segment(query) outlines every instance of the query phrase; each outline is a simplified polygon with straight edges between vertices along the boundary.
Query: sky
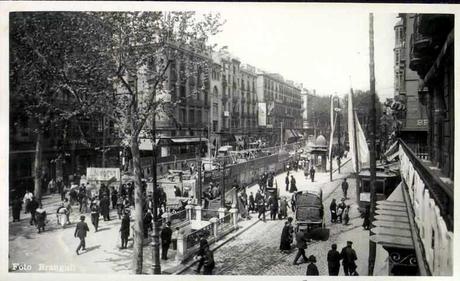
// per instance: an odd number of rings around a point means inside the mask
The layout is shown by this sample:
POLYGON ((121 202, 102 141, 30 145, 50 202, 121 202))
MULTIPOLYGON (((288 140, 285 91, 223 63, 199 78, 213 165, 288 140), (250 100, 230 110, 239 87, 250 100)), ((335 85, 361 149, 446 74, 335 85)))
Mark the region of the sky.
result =
MULTIPOLYGON (((334 10, 312 11, 306 8, 279 7, 275 9, 260 8, 256 10, 236 9, 219 11, 222 17, 226 22, 221 32, 212 40, 220 46, 228 46, 229 51, 240 59, 243 63, 247 63, 267 71, 279 73, 286 79, 301 83, 308 89, 315 89, 317 94, 322 95, 336 94, 341 96, 349 92, 350 86, 356 89, 366 90, 370 88, 369 75, 369 15, 367 11, 361 11, 334 10)), ((380 98, 393 97, 394 90, 393 75, 394 59, 393 55, 394 41, 394 24, 398 21, 397 14, 385 13, 374 13, 374 35, 376 86, 376 90, 380 98)))

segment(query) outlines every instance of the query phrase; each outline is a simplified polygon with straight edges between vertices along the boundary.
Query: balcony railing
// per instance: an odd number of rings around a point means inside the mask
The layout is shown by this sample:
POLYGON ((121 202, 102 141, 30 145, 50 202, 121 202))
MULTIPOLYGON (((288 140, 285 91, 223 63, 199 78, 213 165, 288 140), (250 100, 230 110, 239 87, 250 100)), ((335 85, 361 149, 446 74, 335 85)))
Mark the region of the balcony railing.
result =
POLYGON ((454 211, 453 188, 445 183, 429 168, 425 164, 421 159, 417 157, 415 153, 410 149, 408 145, 401 140, 398 140, 405 154, 408 158, 414 169, 419 175, 429 192, 430 196, 435 202, 437 207, 439 208, 441 217, 445 220, 446 226, 449 231, 453 231, 454 223, 453 217, 454 211))

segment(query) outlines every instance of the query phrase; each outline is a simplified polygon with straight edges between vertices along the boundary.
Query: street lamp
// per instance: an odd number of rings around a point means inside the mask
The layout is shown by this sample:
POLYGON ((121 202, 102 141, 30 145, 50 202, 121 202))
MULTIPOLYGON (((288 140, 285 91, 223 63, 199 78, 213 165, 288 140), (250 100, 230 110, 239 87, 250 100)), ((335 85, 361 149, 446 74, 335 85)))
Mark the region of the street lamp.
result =
POLYGON ((152 110, 152 126, 151 130, 152 138, 152 173, 153 195, 153 217, 154 225, 152 237, 152 264, 153 274, 161 274, 160 256, 159 249, 160 244, 159 239, 159 235, 160 231, 159 226, 158 208, 160 198, 159 197, 157 183, 157 156, 156 133, 156 125, 155 114, 152 110))

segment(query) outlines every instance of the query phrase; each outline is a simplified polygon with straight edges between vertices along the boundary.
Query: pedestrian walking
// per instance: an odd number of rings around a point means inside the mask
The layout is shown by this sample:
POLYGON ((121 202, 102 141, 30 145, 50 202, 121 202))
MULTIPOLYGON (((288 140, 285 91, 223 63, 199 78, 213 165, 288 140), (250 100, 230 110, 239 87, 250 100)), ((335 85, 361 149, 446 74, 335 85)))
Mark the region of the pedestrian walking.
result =
POLYGON ((25 208, 25 214, 28 214, 26 213, 30 212, 30 210, 29 205, 32 200, 34 196, 32 192, 28 190, 24 196, 23 201, 25 208))
POLYGON ((280 200, 280 209, 279 211, 280 215, 280 219, 286 218, 287 216, 287 212, 289 207, 290 207, 287 201, 287 199, 288 198, 284 197, 280 200))
POLYGON ((278 205, 278 200, 276 197, 276 195, 272 195, 269 199, 268 203, 270 210, 270 219, 272 220, 276 220, 276 217, 278 213, 279 203, 278 205))
POLYGON ((169 222, 168 221, 161 231, 160 235, 161 239, 162 253, 161 259, 165 260, 169 259, 167 257, 168 250, 170 246, 171 242, 172 235, 172 231, 170 227, 171 223, 169 222))
POLYGON ((289 189, 289 182, 290 184, 289 177, 289 172, 286 176, 285 180, 286 190, 287 192, 289 189))
POLYGON ((69 199, 65 198, 63 204, 64 204, 64 208, 68 211, 66 212, 65 212, 67 219, 66 217, 67 221, 66 224, 70 224, 70 214, 72 211, 72 207, 70 202, 69 199))
POLYGON ((336 199, 332 199, 332 201, 330 205, 330 211, 331 219, 331 223, 336 223, 337 221, 337 208, 336 199))
POLYGON ((289 217, 285 223, 281 234, 280 245, 280 251, 287 253, 291 250, 292 238, 293 228, 292 224, 293 218, 289 217))
POLYGON ((143 218, 144 228, 144 238, 148 238, 148 233, 149 229, 151 232, 153 229, 153 224, 152 219, 153 221, 153 216, 150 209, 147 209, 147 211, 143 218))
POLYGON ((295 213, 296 205, 296 193, 293 193, 291 197, 291 208, 293 213, 295 213))
POLYGON ((98 228, 100 212, 99 202, 95 198, 91 203, 90 207, 91 215, 91 221, 95 229, 95 232, 99 231, 98 230, 98 228))
POLYGON ((349 213, 350 205, 347 205, 344 211, 343 218, 343 223, 344 225, 348 225, 349 224, 350 216, 349 218, 349 213))
POLYGON ((74 235, 74 237, 78 237, 80 240, 79 246, 77 247, 76 252, 78 256, 81 248, 84 252, 86 250, 86 246, 85 239, 89 230, 88 226, 85 222, 85 217, 83 214, 80 218, 80 222, 77 223, 74 235))
POLYGON ((290 189, 289 192, 292 193, 296 192, 297 191, 296 182, 296 181, 293 175, 291 175, 290 185, 290 189))
POLYGON ((315 265, 316 261, 316 257, 314 255, 310 255, 308 260, 309 260, 310 263, 309 264, 307 267, 306 275, 314 276, 318 276, 319 274, 319 272, 317 266, 315 265))
POLYGON ((311 182, 314 182, 314 179, 316 171, 313 164, 312 164, 310 168, 310 174, 311 182))
POLYGON ((103 217, 104 221, 110 221, 110 203, 108 198, 105 194, 102 199, 100 201, 100 211, 103 217))
POLYGON ((332 244, 331 247, 331 251, 330 249, 327 255, 328 268, 328 272, 330 276, 338 276, 340 268, 340 264, 341 256, 339 252, 337 250, 337 246, 336 244, 332 244))
POLYGON ((16 197, 12 200, 12 208, 13 222, 19 222, 20 220, 20 214, 22 207, 22 201, 20 198, 16 197))
POLYGON ((262 215, 262 219, 264 223, 266 220, 265 214, 266 210, 265 200, 263 196, 259 201, 258 208, 259 213, 258 216, 259 221, 262 215))
POLYGON ((38 231, 38 233, 44 232, 45 231, 46 219, 47 216, 46 211, 42 206, 40 202, 39 206, 40 207, 36 209, 36 224, 38 231))
POLYGON ((56 183, 54 179, 51 179, 49 183, 48 184, 48 189, 50 193, 55 193, 56 191, 56 183))
POLYGON ((202 236, 200 239, 199 246, 199 250, 198 250, 196 255, 195 258, 199 259, 197 269, 193 270, 197 273, 200 273, 202 267, 203 267, 205 259, 205 247, 208 246, 208 241, 202 236))
POLYGON ((130 233, 130 219, 128 214, 126 212, 123 216, 123 218, 121 221, 121 226, 119 232, 120 232, 121 240, 121 248, 119 249, 126 249, 127 247, 128 240, 130 233))
POLYGON ((338 204, 337 209, 337 221, 338 223, 342 223, 343 221, 343 214, 346 207, 345 200, 346 199, 342 198, 340 203, 338 204))
POLYGON ((87 211, 87 199, 86 188, 83 186, 84 187, 80 188, 78 195, 79 209, 80 213, 86 213, 87 211))
POLYGON ((255 210, 255 199, 253 193, 254 192, 250 192, 249 198, 248 201, 249 199, 248 211, 250 212, 254 212, 255 210))
POLYGON ((362 215, 363 220, 363 224, 362 225, 365 231, 370 229, 370 206, 366 206, 365 211, 362 215))
POLYGON ((343 196, 346 200, 348 197, 347 198, 347 193, 349 186, 349 185, 347 181, 347 177, 346 179, 345 177, 341 185, 342 186, 343 196))
POLYGON ((34 195, 29 203, 29 212, 31 213, 30 224, 31 225, 36 225, 36 211, 39 207, 39 204, 35 197, 34 195))
POLYGON ((299 230, 296 234, 296 246, 298 249, 297 253, 293 262, 293 265, 298 265, 297 260, 302 256, 303 259, 306 264, 308 261, 307 256, 306 258, 305 250, 307 247, 307 240, 305 236, 305 234, 303 230, 299 230))
POLYGON ((355 262, 357 259, 356 253, 354 249, 352 249, 352 246, 353 242, 351 241, 347 241, 347 246, 342 249, 341 253, 343 269, 344 269, 344 273, 346 276, 357 275, 357 274, 356 270, 357 266, 355 262))
POLYGON ((203 275, 212 275, 215 264, 213 253, 210 249, 210 246, 207 244, 208 245, 204 246, 204 254, 203 271, 203 275))
POLYGON ((63 201, 65 197, 64 186, 64 184, 61 178, 59 178, 58 180, 57 178, 56 184, 58 192, 59 193, 61 197, 61 201, 63 201))
POLYGON ((112 187, 111 198, 112 205, 112 209, 117 209, 118 195, 118 193, 116 189, 112 187))

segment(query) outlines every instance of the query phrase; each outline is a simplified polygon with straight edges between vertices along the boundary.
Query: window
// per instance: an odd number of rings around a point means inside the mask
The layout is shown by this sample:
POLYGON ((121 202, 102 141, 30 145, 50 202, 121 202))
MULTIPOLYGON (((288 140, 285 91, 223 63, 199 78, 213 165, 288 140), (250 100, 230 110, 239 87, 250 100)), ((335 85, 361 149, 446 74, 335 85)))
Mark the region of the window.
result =
POLYGON ((213 121, 213 128, 212 129, 214 133, 217 132, 218 126, 218 121, 213 121))
POLYGON ((194 123, 195 121, 195 112, 192 108, 189 112, 189 120, 187 120, 191 123, 194 123))
POLYGON ((185 84, 181 84, 179 89, 180 95, 180 97, 185 98, 186 96, 186 89, 185 84))
POLYGON ((186 119, 186 110, 183 108, 181 108, 179 112, 179 121, 182 123, 184 123, 186 119))
POLYGON ((201 110, 197 110, 196 121, 198 123, 202 123, 202 117, 201 110))

